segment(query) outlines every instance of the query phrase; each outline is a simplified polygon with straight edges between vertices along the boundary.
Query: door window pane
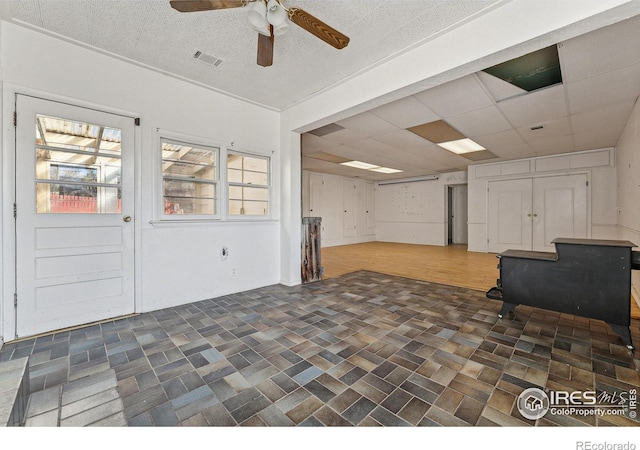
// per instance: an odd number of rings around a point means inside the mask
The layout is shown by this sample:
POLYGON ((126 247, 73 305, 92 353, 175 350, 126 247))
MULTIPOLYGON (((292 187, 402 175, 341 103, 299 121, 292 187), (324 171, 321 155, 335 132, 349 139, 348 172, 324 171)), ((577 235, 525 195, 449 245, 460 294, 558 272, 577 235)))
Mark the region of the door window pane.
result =
POLYGON ((37 115, 36 120, 35 166, 36 206, 37 213, 117 214, 122 212, 121 197, 121 130, 98 125, 52 117, 37 115))

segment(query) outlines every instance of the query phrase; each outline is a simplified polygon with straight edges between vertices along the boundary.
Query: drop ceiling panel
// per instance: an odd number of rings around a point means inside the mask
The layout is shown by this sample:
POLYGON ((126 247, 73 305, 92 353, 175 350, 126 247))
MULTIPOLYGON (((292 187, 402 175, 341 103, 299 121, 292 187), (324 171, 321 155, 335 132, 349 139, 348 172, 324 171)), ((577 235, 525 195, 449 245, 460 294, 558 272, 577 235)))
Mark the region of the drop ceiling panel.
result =
POLYGON ((613 129, 617 130, 625 125, 633 109, 634 102, 630 101, 618 104, 571 116, 571 122, 574 133, 579 134, 585 133, 590 134, 595 130, 613 129))
POLYGON ((352 129, 345 128, 345 129, 334 132, 323 136, 322 139, 337 144, 346 144, 360 140, 366 137, 360 133, 355 131, 352 129))
POLYGON ((482 88, 474 76, 470 75, 454 81, 427 90, 414 96, 416 98, 441 117, 446 118, 489 106, 493 105, 494 102, 482 88))
POLYGON ((531 126, 542 123, 548 120, 568 116, 563 85, 557 85, 555 86, 533 92, 499 102, 497 106, 511 124, 515 127, 531 126))
POLYGON ((624 126, 619 127, 603 128, 594 129, 593 131, 579 134, 574 136, 574 151, 589 150, 599 148, 616 147, 619 137, 624 130, 624 126))
POLYGON ((486 134, 492 134, 507 130, 511 128, 509 123, 495 105, 479 109, 447 118, 447 121, 455 128, 468 137, 472 138, 486 134))
POLYGON ((573 152, 575 148, 573 141, 573 137, 570 135, 557 136, 546 138, 538 139, 529 143, 537 155, 551 155, 555 154, 573 152))
POLYGON ((354 131, 359 134, 367 137, 376 136, 392 132, 398 130, 398 127, 369 112, 367 112, 336 122, 337 124, 354 131))
POLYGON ((572 82, 640 63, 640 25, 640 17, 635 17, 621 22, 612 27, 606 27, 576 38, 563 42, 559 49, 562 63, 563 78, 568 82, 572 82))
POLYGON ((571 114, 578 114, 585 113, 604 106, 609 106, 621 103, 628 102, 632 98, 637 98, 640 94, 640 63, 635 65, 568 84, 567 91, 571 114))
POLYGON ((529 144, 526 143, 522 137, 514 130, 510 129, 502 132, 477 137, 476 141, 484 147, 505 160, 533 157, 535 153, 529 144))
POLYGON ((441 118, 423 104, 413 97, 408 97, 371 110, 371 113, 392 124, 400 128, 406 129, 419 124, 435 121, 441 118))

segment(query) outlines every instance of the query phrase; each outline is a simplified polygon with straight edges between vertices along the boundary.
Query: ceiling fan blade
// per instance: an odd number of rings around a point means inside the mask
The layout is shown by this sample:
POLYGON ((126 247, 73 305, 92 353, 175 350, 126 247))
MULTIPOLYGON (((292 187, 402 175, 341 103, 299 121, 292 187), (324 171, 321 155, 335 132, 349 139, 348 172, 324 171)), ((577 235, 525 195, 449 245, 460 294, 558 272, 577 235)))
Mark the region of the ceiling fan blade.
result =
POLYGON ((247 0, 170 0, 171 7, 180 12, 193 12, 214 10, 231 8, 242 7, 247 3, 247 0))
POLYGON ((339 50, 347 46, 349 42, 349 38, 320 20, 303 10, 298 8, 293 7, 289 9, 290 13, 290 20, 307 31, 339 50))
POLYGON ((258 65, 265 67, 271 66, 273 63, 274 39, 273 31, 273 27, 270 25, 271 35, 267 36, 260 33, 258 35, 257 62, 258 65))

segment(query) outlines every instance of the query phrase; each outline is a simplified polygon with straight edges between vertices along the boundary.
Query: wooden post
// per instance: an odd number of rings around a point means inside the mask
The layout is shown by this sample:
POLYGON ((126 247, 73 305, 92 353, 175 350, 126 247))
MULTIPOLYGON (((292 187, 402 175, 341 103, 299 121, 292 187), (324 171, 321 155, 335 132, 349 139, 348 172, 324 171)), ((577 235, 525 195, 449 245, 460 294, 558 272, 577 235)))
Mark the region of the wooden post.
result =
POLYGON ((302 249, 301 268, 302 282, 305 283, 321 280, 323 273, 323 269, 321 265, 321 217, 305 217, 303 220, 303 228, 302 232, 303 236, 302 249))

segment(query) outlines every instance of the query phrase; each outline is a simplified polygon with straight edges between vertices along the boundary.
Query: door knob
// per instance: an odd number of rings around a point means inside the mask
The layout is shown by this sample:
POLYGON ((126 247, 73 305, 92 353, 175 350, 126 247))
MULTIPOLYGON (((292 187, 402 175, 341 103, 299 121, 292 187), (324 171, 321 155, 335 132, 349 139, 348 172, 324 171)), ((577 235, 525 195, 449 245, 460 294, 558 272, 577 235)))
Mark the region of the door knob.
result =
POLYGON ((128 215, 123 217, 123 221, 129 223, 127 222, 131 222, 132 218, 132 217, 128 215))

